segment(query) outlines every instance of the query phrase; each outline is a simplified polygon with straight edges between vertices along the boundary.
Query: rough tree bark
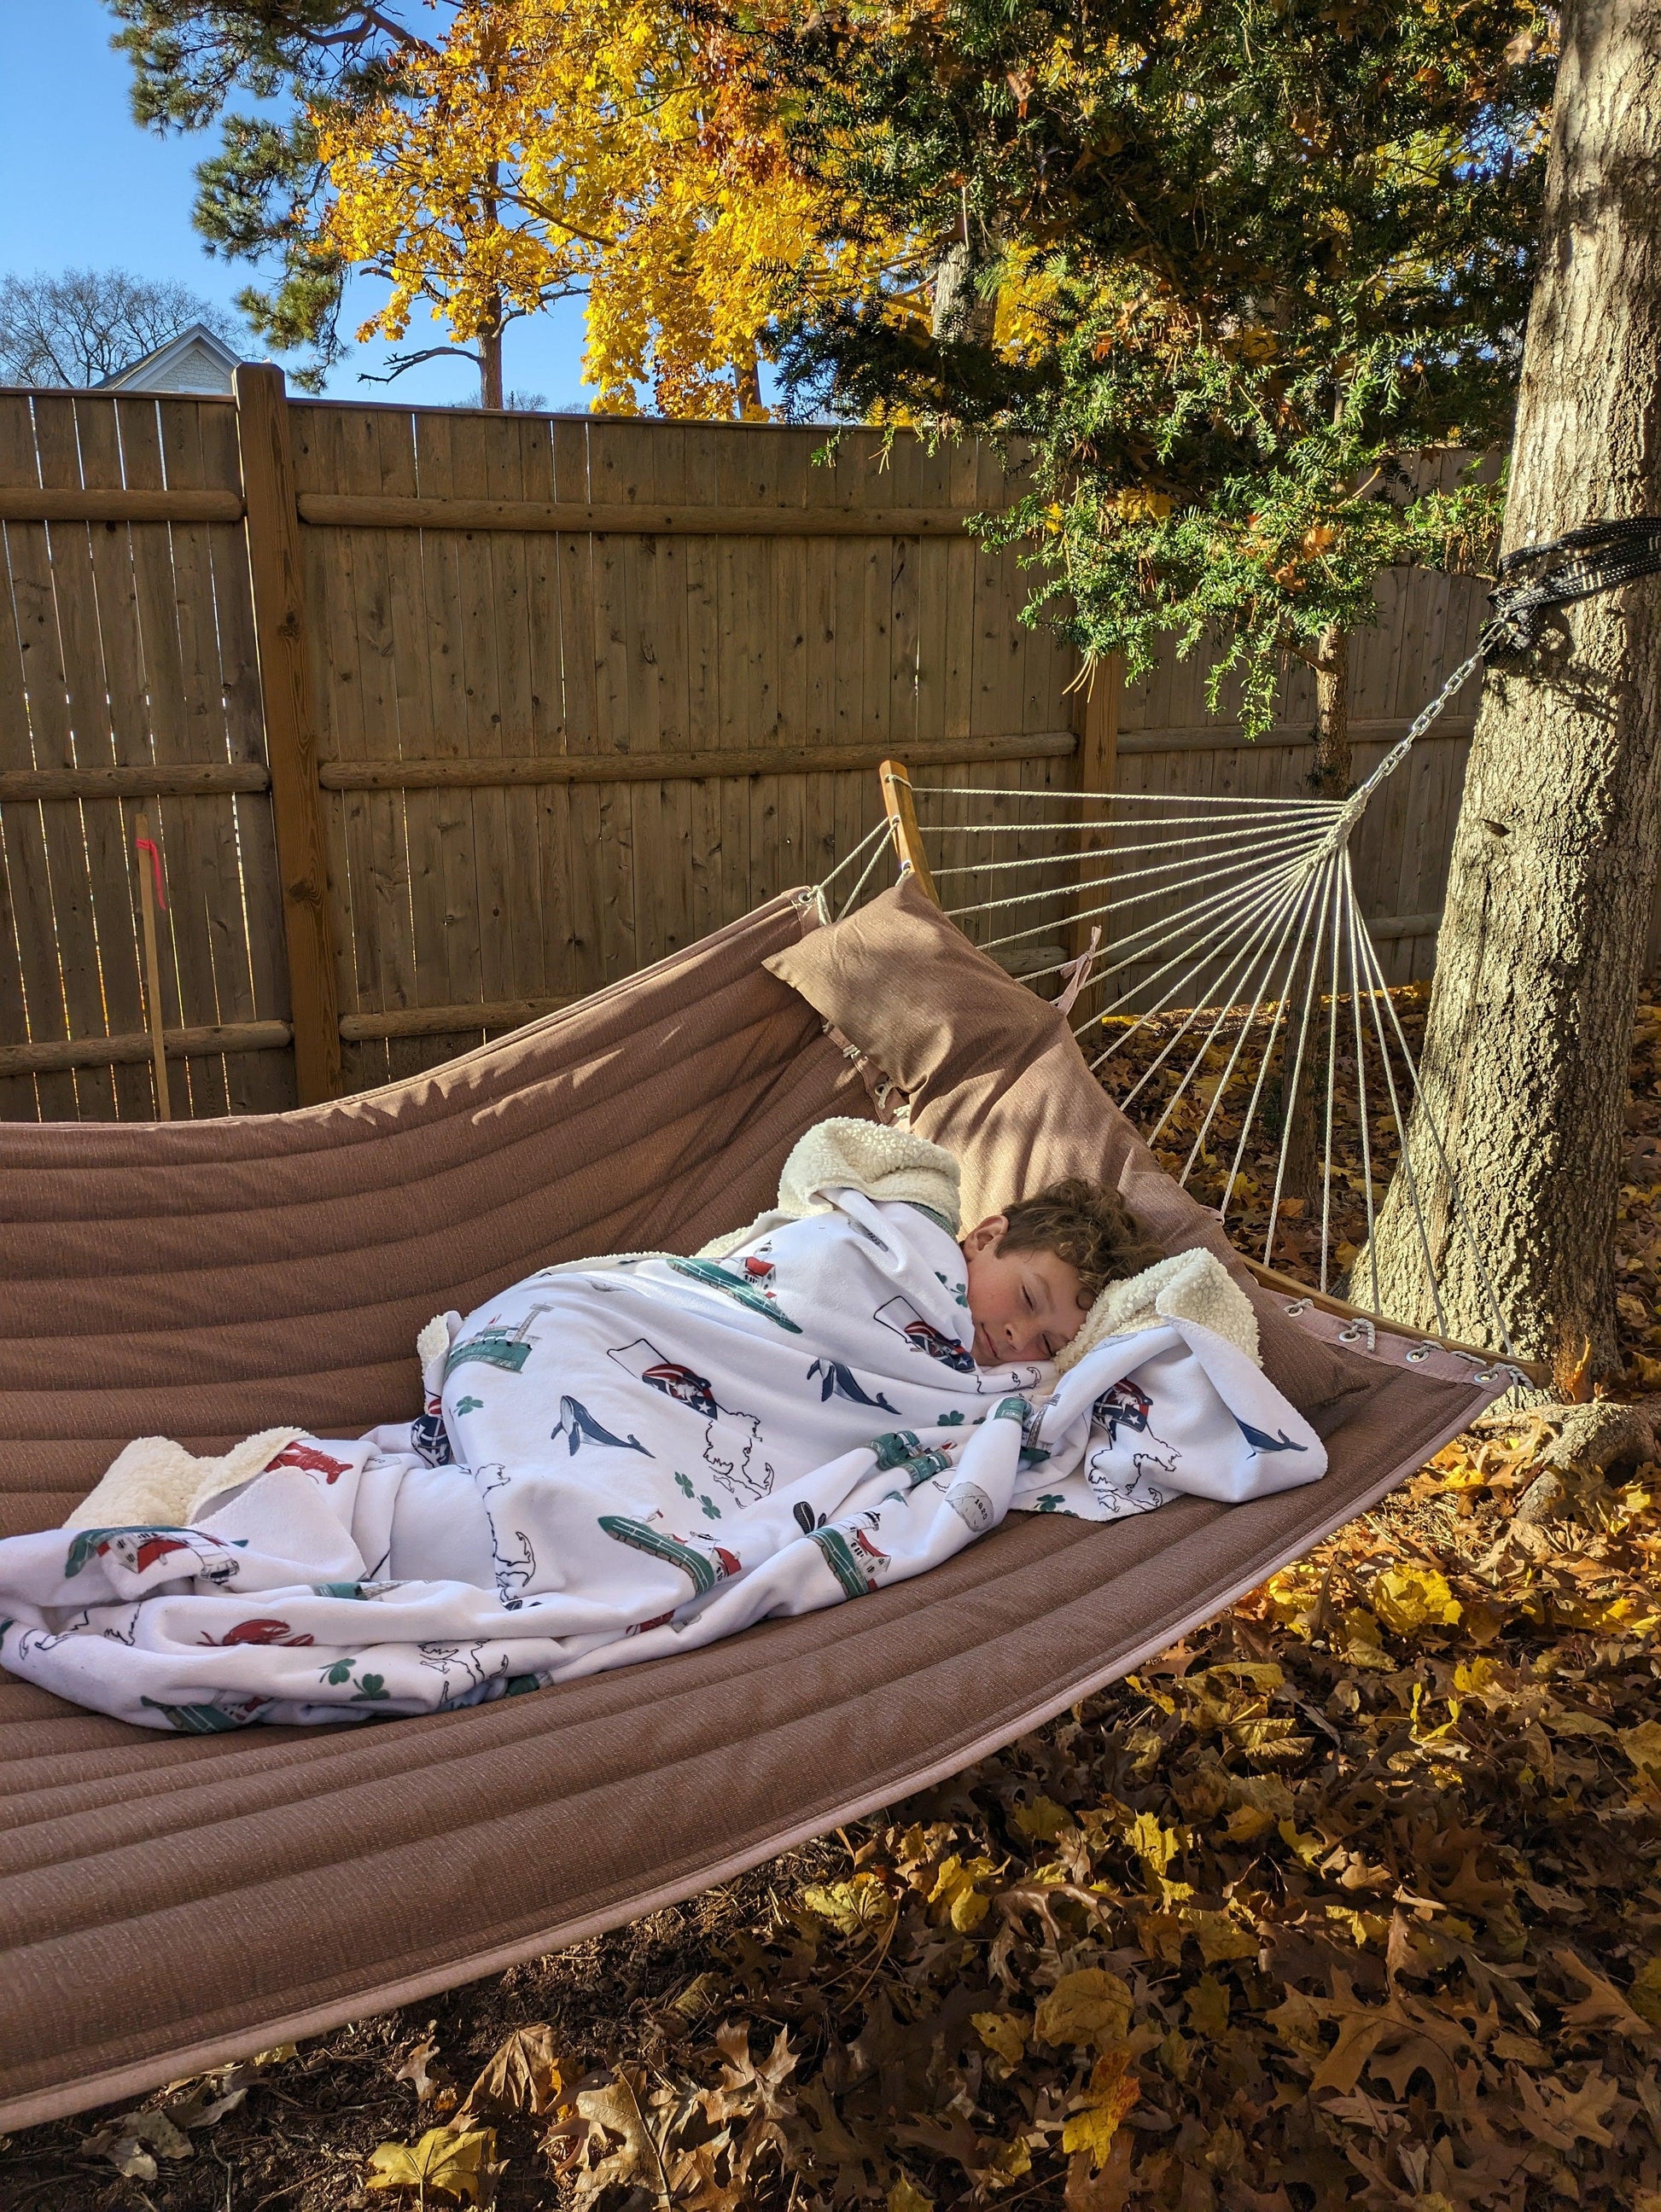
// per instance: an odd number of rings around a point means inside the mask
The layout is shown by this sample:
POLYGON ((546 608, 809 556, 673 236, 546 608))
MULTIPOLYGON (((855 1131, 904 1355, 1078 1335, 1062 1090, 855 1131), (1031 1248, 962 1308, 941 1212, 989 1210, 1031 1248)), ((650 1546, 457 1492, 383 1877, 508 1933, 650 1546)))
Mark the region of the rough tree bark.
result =
POLYGON ((996 300, 981 295, 980 280, 985 260, 965 225, 959 236, 945 248, 934 269, 930 332, 936 340, 991 344, 995 325, 996 300))
POLYGON ((1317 701, 1316 753, 1313 781, 1316 792, 1323 798, 1341 799, 1348 793, 1353 778, 1349 726, 1349 640, 1348 633, 1334 623, 1321 634, 1315 665, 1317 701))
POLYGON ((504 406, 503 362, 502 334, 499 326, 493 331, 481 333, 478 342, 481 392, 480 404, 483 409, 501 410, 504 406))
MULTIPOLYGON (((1494 1310, 1469 1240, 1457 1228, 1426 1113, 1434 1117, 1517 1351, 1552 1363, 1561 1395, 1582 1395, 1617 1371, 1611 1261, 1631 1029, 1657 859, 1661 753, 1661 582, 1651 580, 1570 608, 1524 672, 1489 672, 1482 702, 1452 856, 1410 1147, 1431 1246, 1427 1268, 1403 1172, 1398 1170, 1378 1233, 1384 1310, 1424 1327, 1433 1324, 1430 1271, 1438 1278, 1446 1329, 1468 1340, 1494 1340, 1494 1310)), ((1661 513, 1661 0, 1567 0, 1539 264, 1527 333, 1505 534, 1506 548, 1548 539, 1591 520, 1661 513)))

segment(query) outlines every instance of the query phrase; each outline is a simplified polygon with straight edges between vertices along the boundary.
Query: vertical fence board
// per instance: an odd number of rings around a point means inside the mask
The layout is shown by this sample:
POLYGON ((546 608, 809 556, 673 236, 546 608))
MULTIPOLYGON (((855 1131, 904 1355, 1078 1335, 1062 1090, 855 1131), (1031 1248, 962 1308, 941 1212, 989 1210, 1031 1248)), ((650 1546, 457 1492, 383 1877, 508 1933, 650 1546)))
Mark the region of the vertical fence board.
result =
POLYGON ((297 1093, 301 1104, 338 1095, 341 1076, 338 983, 334 960, 326 848, 317 782, 317 708, 307 628, 308 612, 297 514, 289 414, 279 371, 244 364, 234 372, 252 592, 290 979, 297 1093))
MULTIPOLYGON (((67 525, 15 531, 12 577, 28 696, 34 755, 40 766, 79 765, 74 705, 85 703, 92 672, 83 659, 72 677, 65 665, 70 640, 87 648, 78 632, 67 571, 77 533, 84 559, 85 525, 67 525), (57 574, 61 564, 66 571, 61 596, 57 574), (69 641, 64 635, 64 614, 70 617, 69 641)), ((41 805, 49 892, 66 1036, 86 1037, 109 1034, 100 973, 94 899, 80 801, 47 800, 41 805)), ((34 438, 40 481, 48 488, 66 488, 79 482, 71 399, 54 393, 34 400, 34 438)), ((116 1088, 109 1069, 76 1069, 72 1078, 76 1115, 111 1119, 116 1111, 116 1088)))

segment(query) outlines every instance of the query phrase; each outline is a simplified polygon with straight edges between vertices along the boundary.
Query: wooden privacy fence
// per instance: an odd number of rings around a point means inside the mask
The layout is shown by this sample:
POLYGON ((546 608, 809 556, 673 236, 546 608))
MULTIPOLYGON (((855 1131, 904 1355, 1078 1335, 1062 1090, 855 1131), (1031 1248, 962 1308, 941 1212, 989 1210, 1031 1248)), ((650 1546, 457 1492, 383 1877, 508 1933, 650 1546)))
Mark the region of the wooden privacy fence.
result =
MULTIPOLYGON (((164 871, 160 998, 175 1114, 273 1110, 417 1072, 685 944, 789 884, 817 879, 880 817, 876 763, 897 754, 924 783, 1293 792, 1310 769, 1309 706, 1294 683, 1272 738, 1246 748, 1228 715, 1203 713, 1199 666, 1170 667, 1127 696, 1077 690, 1070 651, 1018 620, 1027 584, 1013 554, 988 555, 963 526, 1008 495, 990 453, 847 434, 829 467, 814 465, 822 430, 516 416, 289 400, 274 368, 240 369, 234 400, 0 392, 0 509, 8 599, 0 609, 0 1116, 148 1116, 156 1111, 145 1007, 135 815, 148 811, 164 871)), ((1427 964, 1470 724, 1444 722, 1369 815, 1360 857, 1363 892, 1402 977, 1427 964)), ((1358 763, 1393 738, 1475 629, 1479 589, 1421 575, 1384 580, 1384 626, 1356 646, 1358 763)), ((994 797, 953 805, 1014 814, 994 797)))

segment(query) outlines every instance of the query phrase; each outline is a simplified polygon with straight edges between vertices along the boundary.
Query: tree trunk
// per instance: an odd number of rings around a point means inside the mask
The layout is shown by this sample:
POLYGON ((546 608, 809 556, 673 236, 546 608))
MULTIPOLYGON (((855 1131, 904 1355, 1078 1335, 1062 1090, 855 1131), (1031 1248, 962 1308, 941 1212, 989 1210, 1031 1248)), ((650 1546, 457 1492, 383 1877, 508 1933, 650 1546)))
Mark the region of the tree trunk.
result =
POLYGON ((1322 798, 1339 799, 1348 795, 1353 780, 1348 718, 1349 665, 1348 633, 1334 623, 1323 632, 1318 645, 1319 659, 1316 670, 1317 718, 1314 787, 1322 798))
POLYGON ((934 270, 930 333, 938 341, 989 345, 994 338, 997 300, 981 296, 978 280, 985 263, 967 235, 959 237, 945 249, 934 270))
POLYGON ((480 374, 481 407, 486 410, 502 410, 504 404, 502 335, 499 328, 492 332, 481 334, 478 342, 480 374))
MULTIPOLYGON (((1470 1340, 1495 1341, 1495 1299, 1519 1353, 1551 1361, 1561 1392, 1579 1395, 1615 1374, 1612 1253, 1633 1013, 1656 873, 1661 752, 1661 592, 1653 579, 1571 607, 1524 672, 1491 672, 1484 690, 1453 852, 1410 1147, 1430 1253, 1427 1268, 1404 1172, 1398 1171, 1378 1231, 1384 1309, 1421 1327, 1433 1323, 1429 1275, 1438 1278, 1445 1328, 1470 1340), (1439 1126, 1473 1234, 1457 1226, 1428 1116, 1439 1126), (1472 1246, 1487 1261, 1491 1297, 1472 1246)), ((1593 520, 1661 512, 1661 5, 1657 0, 1567 0, 1538 267, 1526 343, 1505 536, 1508 547, 1544 540, 1593 520)))
POLYGON ((733 366, 739 416, 743 421, 766 420, 766 411, 762 400, 758 353, 752 341, 747 356, 735 359, 733 366))

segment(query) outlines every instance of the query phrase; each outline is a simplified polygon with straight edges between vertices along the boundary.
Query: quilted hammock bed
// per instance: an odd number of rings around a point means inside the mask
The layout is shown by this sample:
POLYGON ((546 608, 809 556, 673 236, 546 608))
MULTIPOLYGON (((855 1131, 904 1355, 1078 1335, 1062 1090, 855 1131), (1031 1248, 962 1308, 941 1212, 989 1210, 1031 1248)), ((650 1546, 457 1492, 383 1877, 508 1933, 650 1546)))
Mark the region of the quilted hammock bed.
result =
MULTIPOLYGON (((453 1713, 348 1731, 254 1729, 228 1735, 163 1737, 86 1712, 1 1674, 0 2127, 27 2126, 429 1993, 617 1926, 961 1769, 1136 1665, 1380 1497, 1481 1411, 1497 1388, 1455 1355, 1380 1327, 1372 1345, 1338 1342, 1343 1322, 1269 1293, 1240 1273, 1258 1310, 1268 1372, 1325 1437, 1331 1466, 1321 1483, 1231 1509, 1188 1498, 1109 1527, 1020 1515, 923 1578, 654 1665, 649 1687, 634 1668, 453 1713)), ((609 1249, 692 1249, 768 1204, 789 1146, 814 1121, 909 1095, 913 1127, 963 1158, 966 1219, 1070 1172, 1114 1180, 1168 1251, 1204 1243, 1235 1266, 1215 1219, 1170 1182, 1089 1075, 1063 1020, 983 956, 905 880, 844 923, 820 928, 812 895, 789 895, 646 972, 423 1077, 330 1105, 276 1116, 167 1125, 0 1124, 0 1534, 56 1525, 131 1437, 163 1431, 205 1453, 278 1421, 340 1436, 417 1411, 414 1334, 436 1309, 472 1307, 540 1265, 609 1249)))

